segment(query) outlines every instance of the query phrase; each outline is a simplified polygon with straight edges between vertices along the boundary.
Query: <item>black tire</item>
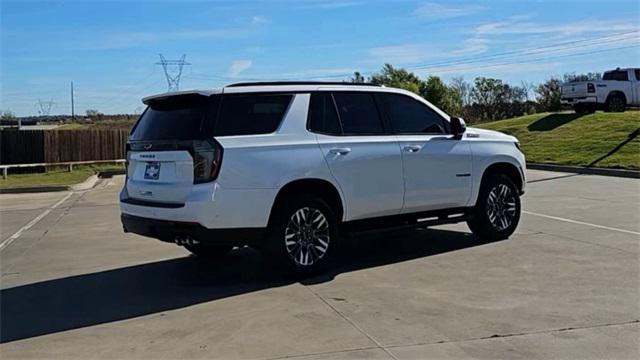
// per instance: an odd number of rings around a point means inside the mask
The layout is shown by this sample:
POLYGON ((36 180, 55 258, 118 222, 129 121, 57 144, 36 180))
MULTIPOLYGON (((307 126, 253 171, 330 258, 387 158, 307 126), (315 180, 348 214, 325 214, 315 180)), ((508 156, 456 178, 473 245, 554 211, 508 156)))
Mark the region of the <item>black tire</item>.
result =
POLYGON ((298 278, 312 276, 320 273, 327 269, 335 257, 338 240, 337 219, 335 214, 324 200, 314 195, 298 195, 287 198, 274 209, 267 233, 265 252, 274 264, 285 276, 298 278))
POLYGON ((518 189, 510 178, 501 174, 489 174, 483 181, 475 207, 473 211, 473 218, 467 222, 468 226, 475 235, 484 240, 489 241, 503 240, 509 237, 516 229, 520 218, 521 210, 521 206, 518 189))
POLYGON ((196 245, 184 245, 184 248, 191 252, 193 254, 199 257, 213 258, 218 257, 223 257, 232 250, 233 246, 208 246, 200 244, 196 245))
POLYGON ((624 112, 625 110, 626 104, 625 100, 622 96, 618 95, 611 95, 607 100, 606 104, 606 108, 608 112, 624 112))
POLYGON ((585 104, 577 104, 575 105, 574 106, 574 110, 577 114, 582 115, 591 114, 595 112, 596 111, 596 107, 595 105, 585 104))

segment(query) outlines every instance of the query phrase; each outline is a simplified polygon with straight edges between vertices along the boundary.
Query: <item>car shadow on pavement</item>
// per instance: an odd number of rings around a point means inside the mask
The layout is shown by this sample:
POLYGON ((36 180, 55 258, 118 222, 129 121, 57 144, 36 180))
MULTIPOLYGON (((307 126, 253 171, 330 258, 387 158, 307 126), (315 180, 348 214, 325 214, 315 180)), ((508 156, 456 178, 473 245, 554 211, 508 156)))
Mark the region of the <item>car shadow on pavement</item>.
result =
MULTIPOLYGON (((257 250, 242 248, 217 261, 206 261, 190 256, 51 280, 4 289, 0 291, 0 343, 4 343, 79 328, 123 320, 203 303, 269 288, 287 285, 296 281, 284 279, 273 271, 257 250)), ((329 281, 341 273, 409 260, 485 244, 470 234, 444 230, 423 229, 344 241, 340 255, 329 273, 318 277, 304 280, 302 284, 311 284, 329 281)))

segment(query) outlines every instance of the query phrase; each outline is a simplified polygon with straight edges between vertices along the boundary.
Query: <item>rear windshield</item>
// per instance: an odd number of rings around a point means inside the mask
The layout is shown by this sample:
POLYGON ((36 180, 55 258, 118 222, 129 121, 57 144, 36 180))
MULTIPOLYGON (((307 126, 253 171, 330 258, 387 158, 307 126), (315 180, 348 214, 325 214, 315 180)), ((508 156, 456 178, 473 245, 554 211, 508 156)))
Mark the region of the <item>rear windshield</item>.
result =
POLYGON ((199 95, 184 95, 180 96, 175 96, 151 103, 133 130, 130 139, 133 140, 186 140, 203 138, 203 127, 208 116, 212 98, 199 95))
POLYGON ((279 94, 275 95, 265 94, 232 94, 230 95, 224 95, 214 130, 214 136, 246 135, 271 133, 277 130, 282 120, 292 98, 291 94, 279 94))
POLYGON ((139 140, 184 140, 201 139, 213 136, 248 135, 272 133, 277 130, 285 114, 293 96, 289 94, 229 94, 206 97, 199 95, 182 95, 156 101, 148 107, 133 130, 130 139, 134 141, 139 140))

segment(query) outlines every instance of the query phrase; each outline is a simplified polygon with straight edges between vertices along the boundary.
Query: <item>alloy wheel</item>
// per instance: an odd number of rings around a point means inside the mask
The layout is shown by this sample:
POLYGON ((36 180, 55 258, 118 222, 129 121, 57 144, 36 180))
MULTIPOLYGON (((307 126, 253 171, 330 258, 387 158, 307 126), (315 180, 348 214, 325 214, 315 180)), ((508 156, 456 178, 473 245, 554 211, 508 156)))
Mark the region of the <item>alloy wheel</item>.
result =
POLYGON ((326 217, 320 210, 310 207, 305 207, 295 211, 289 220, 284 234, 285 246, 288 254, 295 263, 299 266, 310 266, 316 263, 326 255, 330 242, 330 236, 329 223, 326 217))
POLYGON ((490 192, 487 201, 487 215, 492 226, 498 231, 502 231, 511 226, 516 215, 517 208, 515 195, 511 188, 504 184, 497 184, 490 192))
POLYGON ((609 107, 612 112, 623 112, 625 108, 625 105, 624 100, 617 96, 613 96, 609 101, 609 107))

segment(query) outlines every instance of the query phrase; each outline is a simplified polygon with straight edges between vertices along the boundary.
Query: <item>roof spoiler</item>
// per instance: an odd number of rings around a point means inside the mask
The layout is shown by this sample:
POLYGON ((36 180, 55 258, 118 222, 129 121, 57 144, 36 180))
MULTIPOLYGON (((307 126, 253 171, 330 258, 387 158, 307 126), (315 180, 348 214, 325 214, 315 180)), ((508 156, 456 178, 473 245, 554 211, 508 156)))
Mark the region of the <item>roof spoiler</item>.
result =
POLYGON ((220 90, 184 90, 186 91, 168 92, 149 96, 143 98, 142 101, 146 106, 153 102, 163 100, 172 97, 176 96, 191 95, 199 95, 207 97, 217 93, 221 93, 220 90))

